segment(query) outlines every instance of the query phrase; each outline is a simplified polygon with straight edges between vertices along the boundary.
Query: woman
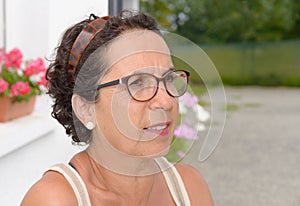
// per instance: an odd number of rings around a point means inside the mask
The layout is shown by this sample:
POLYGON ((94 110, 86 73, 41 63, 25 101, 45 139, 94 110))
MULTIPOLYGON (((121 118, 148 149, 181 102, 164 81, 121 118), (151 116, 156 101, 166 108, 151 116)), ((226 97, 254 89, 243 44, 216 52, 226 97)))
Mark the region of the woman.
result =
POLYGON ((133 205, 203 205, 208 206, 213 204, 208 188, 202 177, 193 167, 183 164, 172 165, 162 157, 168 152, 178 115, 178 97, 185 93, 187 86, 189 72, 182 70, 176 70, 173 66, 168 48, 157 28, 155 20, 144 14, 133 14, 129 12, 122 12, 119 16, 99 18, 91 14, 90 18, 75 25, 66 31, 58 48, 55 60, 49 67, 47 74, 49 82, 49 93, 54 99, 52 116, 58 120, 65 128, 68 135, 77 143, 88 143, 87 149, 74 156, 68 164, 56 165, 48 170, 43 176, 28 192, 22 202, 22 206, 33 205, 133 205))

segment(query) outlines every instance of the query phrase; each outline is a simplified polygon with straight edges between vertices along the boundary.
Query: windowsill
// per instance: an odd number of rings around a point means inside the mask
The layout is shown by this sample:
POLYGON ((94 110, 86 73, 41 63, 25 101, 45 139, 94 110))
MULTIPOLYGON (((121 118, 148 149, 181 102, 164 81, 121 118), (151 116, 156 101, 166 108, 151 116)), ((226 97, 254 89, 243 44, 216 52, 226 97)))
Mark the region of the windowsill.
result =
POLYGON ((0 123, 0 141, 1 147, 0 154, 0 158, 24 146, 33 141, 43 137, 48 133, 54 130, 55 126, 54 122, 51 117, 49 110, 50 106, 48 97, 44 96, 38 96, 36 103, 35 108, 32 114, 4 123, 0 123))

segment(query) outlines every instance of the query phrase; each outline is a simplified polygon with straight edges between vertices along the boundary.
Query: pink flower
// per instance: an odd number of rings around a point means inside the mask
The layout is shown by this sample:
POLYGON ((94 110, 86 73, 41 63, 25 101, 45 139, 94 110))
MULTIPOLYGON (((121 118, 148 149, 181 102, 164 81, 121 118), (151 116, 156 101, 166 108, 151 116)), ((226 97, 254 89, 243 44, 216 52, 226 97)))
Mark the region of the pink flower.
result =
POLYGON ((187 107, 191 107, 197 104, 198 104, 198 97, 189 93, 190 92, 186 92, 181 98, 181 100, 185 106, 186 105, 187 107))
POLYGON ((177 138, 184 138, 189 140, 193 140, 197 139, 197 131, 194 129, 187 126, 183 124, 180 125, 175 129, 174 134, 177 138))
POLYGON ((28 83, 29 82, 18 82, 14 84, 13 84, 11 88, 11 92, 13 96, 16 96, 28 94, 30 91, 30 87, 28 83))
POLYGON ((7 68, 13 67, 14 68, 20 68, 22 62, 22 58, 23 56, 20 50, 16 48, 14 49, 12 49, 9 53, 5 54, 4 52, 0 52, 0 61, 4 63, 4 67, 7 68))
POLYGON ((46 67, 42 58, 37 58, 37 59, 30 62, 26 67, 24 71, 24 73, 26 76, 30 76, 35 74, 39 74, 40 72, 44 72, 46 71, 46 67))
POLYGON ((180 158, 184 158, 186 154, 182 151, 180 149, 179 151, 178 149, 177 154, 180 158))
POLYGON ((45 75, 43 75, 43 77, 42 75, 40 79, 37 83, 38 85, 45 86, 46 88, 47 84, 47 81, 45 75))
POLYGON ((0 79, 0 93, 4 92, 8 87, 9 85, 4 79, 0 79))

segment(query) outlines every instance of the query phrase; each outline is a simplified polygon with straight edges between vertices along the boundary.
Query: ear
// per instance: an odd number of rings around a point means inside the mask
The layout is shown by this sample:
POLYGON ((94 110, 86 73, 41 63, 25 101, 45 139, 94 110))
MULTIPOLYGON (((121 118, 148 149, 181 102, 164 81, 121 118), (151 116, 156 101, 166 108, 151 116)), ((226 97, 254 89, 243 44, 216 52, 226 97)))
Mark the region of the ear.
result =
POLYGON ((73 94, 72 99, 72 107, 75 114, 80 121, 85 125, 89 122, 95 123, 94 119, 95 115, 94 110, 94 103, 88 101, 79 95, 77 94, 73 94))

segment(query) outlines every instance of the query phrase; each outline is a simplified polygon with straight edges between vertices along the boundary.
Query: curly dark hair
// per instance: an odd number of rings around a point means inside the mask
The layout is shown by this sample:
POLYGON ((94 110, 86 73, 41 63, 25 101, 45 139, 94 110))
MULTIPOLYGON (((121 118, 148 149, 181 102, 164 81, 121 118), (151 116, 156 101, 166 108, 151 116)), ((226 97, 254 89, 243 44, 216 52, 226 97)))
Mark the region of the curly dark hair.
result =
POLYGON ((71 49, 77 37, 86 25, 91 22, 96 18, 93 14, 88 18, 78 23, 66 30, 59 45, 56 49, 55 58, 48 67, 46 76, 49 86, 48 93, 54 100, 53 109, 51 113, 52 117, 56 119, 66 130, 66 134, 70 136, 75 143, 89 143, 92 132, 85 127, 73 113, 71 99, 74 92, 75 92, 89 101, 95 100, 98 96, 98 92, 87 92, 86 87, 93 88, 92 86, 96 84, 99 79, 107 70, 106 64, 104 56, 107 55, 103 52, 102 46, 116 38, 125 31, 136 29, 144 29, 153 31, 159 34, 157 23, 153 18, 143 13, 134 13, 127 10, 121 12, 118 16, 114 16, 108 19, 104 27, 90 42, 84 51, 80 60, 76 68, 76 72, 71 81, 68 75, 68 63, 71 49), (77 75, 82 68, 83 67, 90 69, 95 78, 87 77, 81 74, 77 75), (76 81, 76 85, 83 85, 79 82, 84 82, 85 88, 76 88, 75 83, 76 81), (96 59, 97 57, 97 61, 92 61, 96 59))

